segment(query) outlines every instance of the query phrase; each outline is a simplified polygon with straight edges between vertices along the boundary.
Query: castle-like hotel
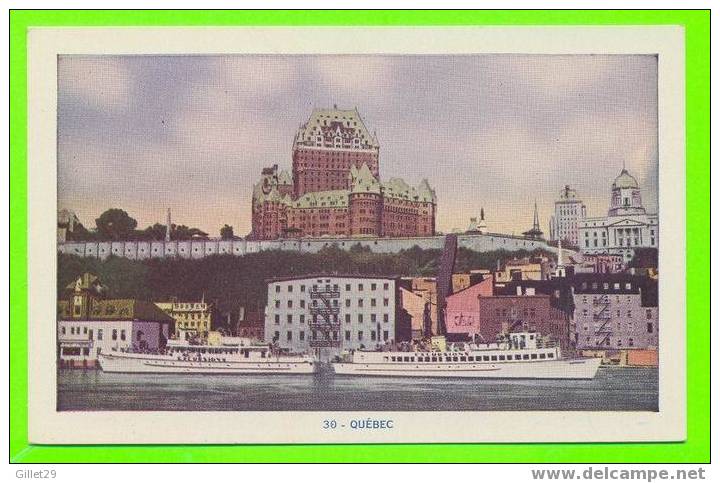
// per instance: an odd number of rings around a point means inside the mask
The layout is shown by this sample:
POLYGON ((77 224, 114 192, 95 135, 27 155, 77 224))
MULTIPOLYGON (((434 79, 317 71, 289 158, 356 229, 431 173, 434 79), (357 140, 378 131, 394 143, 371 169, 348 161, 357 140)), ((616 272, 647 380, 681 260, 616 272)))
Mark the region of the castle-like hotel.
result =
POLYGON ((333 109, 314 110, 306 123, 300 126, 294 141, 292 151, 292 173, 278 169, 277 165, 263 169, 261 179, 254 187, 252 203, 252 231, 249 238, 255 240, 267 240, 308 237, 409 237, 430 236, 435 235, 436 195, 425 178, 418 186, 411 186, 399 178, 392 178, 385 182, 380 181, 379 145, 376 135, 369 132, 357 110, 339 110, 335 105, 333 109))

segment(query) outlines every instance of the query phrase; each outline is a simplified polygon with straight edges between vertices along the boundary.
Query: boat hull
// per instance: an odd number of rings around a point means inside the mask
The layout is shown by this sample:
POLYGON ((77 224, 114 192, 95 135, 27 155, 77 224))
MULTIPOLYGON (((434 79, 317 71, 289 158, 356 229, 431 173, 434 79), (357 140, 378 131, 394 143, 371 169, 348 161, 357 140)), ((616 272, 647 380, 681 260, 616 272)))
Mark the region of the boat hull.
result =
POLYGON ((504 379, 590 379, 594 378, 602 360, 598 358, 584 358, 547 361, 497 363, 452 363, 448 364, 386 363, 332 363, 334 372, 339 375, 417 377, 504 379))
POLYGON ((302 360, 295 361, 278 359, 260 362, 232 361, 217 362, 180 360, 164 358, 138 357, 131 354, 100 354, 97 359, 103 371, 110 373, 162 373, 185 374, 228 374, 232 375, 265 374, 311 374, 316 372, 316 364, 310 361, 302 360))

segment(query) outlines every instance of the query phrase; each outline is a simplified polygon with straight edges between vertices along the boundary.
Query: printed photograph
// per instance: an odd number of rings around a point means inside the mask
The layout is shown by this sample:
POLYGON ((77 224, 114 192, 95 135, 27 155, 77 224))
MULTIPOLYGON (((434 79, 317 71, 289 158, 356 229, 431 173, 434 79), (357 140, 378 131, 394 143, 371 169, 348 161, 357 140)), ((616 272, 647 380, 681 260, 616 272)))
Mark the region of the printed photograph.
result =
POLYGON ((659 411, 658 194, 658 59, 656 55, 536 55, 514 54, 430 55, 58 55, 57 63, 57 411, 659 411))

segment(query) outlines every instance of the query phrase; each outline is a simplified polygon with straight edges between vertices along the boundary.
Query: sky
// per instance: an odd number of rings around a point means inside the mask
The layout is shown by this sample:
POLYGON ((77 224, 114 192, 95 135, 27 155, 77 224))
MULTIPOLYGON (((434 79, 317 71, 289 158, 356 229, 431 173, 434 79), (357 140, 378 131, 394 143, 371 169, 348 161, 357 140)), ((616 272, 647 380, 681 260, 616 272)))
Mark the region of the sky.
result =
POLYGON ((465 229, 483 207, 490 232, 519 234, 532 226, 533 202, 537 201, 542 231, 548 232, 548 221, 563 185, 571 185, 586 204, 588 216, 604 216, 608 209, 611 184, 624 165, 640 184, 644 203, 649 212, 657 211, 657 57, 646 55, 370 55, 66 56, 58 57, 58 208, 74 210, 86 228, 107 208, 123 208, 138 221, 138 229, 165 220, 167 207, 172 209, 173 223, 197 227, 216 237, 222 224, 233 225, 236 236, 249 234, 252 187, 264 167, 276 164, 290 171, 292 142, 299 125, 307 120, 313 108, 357 108, 370 131, 376 131, 380 146, 380 178, 402 177, 415 186, 426 177, 437 193, 437 230, 465 229))

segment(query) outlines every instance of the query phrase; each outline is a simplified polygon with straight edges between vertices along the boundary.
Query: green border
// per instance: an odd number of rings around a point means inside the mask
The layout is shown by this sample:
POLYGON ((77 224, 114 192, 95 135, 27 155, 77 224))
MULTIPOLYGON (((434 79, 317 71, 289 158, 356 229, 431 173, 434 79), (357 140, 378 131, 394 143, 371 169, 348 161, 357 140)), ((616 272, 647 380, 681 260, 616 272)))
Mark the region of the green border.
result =
POLYGON ((709 262, 710 254, 710 10, 690 11, 369 11, 88 11, 26 11, 10 11, 10 231, 10 337, 12 348, 10 356, 10 461, 18 463, 89 462, 519 462, 710 462, 710 289, 709 262), (687 179, 692 189, 687 189, 687 266, 694 268, 687 273, 687 289, 688 378, 688 440, 682 443, 548 444, 293 445, 54 446, 30 445, 27 439, 27 169, 27 105, 26 36, 28 28, 34 26, 193 26, 286 25, 299 26, 332 25, 416 26, 430 25, 654 25, 659 24, 683 25, 686 33, 687 131, 687 179))

